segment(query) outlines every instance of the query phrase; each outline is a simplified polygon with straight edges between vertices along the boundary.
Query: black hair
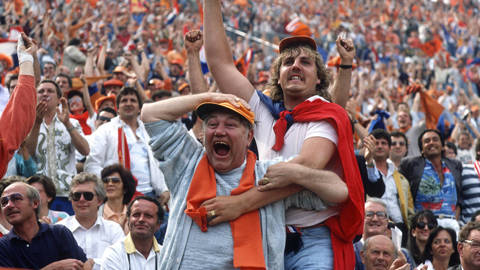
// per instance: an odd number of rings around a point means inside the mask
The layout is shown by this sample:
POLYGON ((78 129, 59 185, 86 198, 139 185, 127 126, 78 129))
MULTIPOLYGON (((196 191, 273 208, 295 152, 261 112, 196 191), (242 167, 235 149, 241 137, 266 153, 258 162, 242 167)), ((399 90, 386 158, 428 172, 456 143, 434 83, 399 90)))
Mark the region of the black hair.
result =
POLYGON ((132 87, 123 87, 118 95, 116 99, 117 107, 118 109, 121 100, 122 98, 123 97, 127 95, 135 95, 137 98, 138 103, 140 110, 142 107, 142 101, 140 95, 136 89, 132 87))
POLYGON ((59 73, 59 74, 55 76, 55 81, 56 79, 56 78, 61 77, 63 77, 67 79, 70 89, 73 85, 71 76, 70 76, 67 74, 63 73, 59 73))
MULTIPOLYGON (((423 149, 422 140, 424 135, 429 132, 435 132, 440 138, 442 147, 446 146, 445 145, 445 142, 443 137, 441 133, 438 130, 434 129, 425 129, 418 137, 418 146, 421 152, 423 149)), ((443 150, 442 153, 443 155, 443 150)))
POLYGON ((134 178, 131 172, 123 167, 122 165, 118 164, 114 164, 104 168, 101 172, 101 178, 103 179, 107 177, 116 172, 119 174, 123 184, 123 191, 124 193, 122 201, 123 204, 128 204, 131 200, 135 192, 136 188, 136 186, 134 178))
POLYGON ((130 218, 132 205, 137 201, 141 200, 145 200, 154 203, 157 207, 157 216, 158 218, 157 223, 160 224, 163 222, 163 218, 164 212, 162 207, 158 201, 158 200, 155 199, 147 196, 137 196, 128 204, 127 209, 127 217, 130 218))
POLYGON ((457 265, 460 263, 459 254, 457 248, 457 244, 456 233, 453 229, 449 228, 445 228, 441 226, 439 226, 433 230, 430 234, 427 241, 424 252, 423 251, 422 257, 423 261, 428 260, 433 261, 432 247, 434 239, 440 232, 445 231, 450 235, 452 242, 451 242, 454 252, 450 257, 449 263, 448 267, 452 266, 457 265))
POLYGON ((98 111, 97 116, 97 120, 99 117, 101 112, 105 111, 114 115, 114 117, 117 116, 117 112, 112 108, 108 107, 104 107, 98 111))
POLYGON ((375 139, 385 139, 388 143, 388 144, 390 148, 392 143, 390 134, 384 129, 376 129, 369 133, 375 137, 375 139))
POLYGON ((44 83, 50 83, 54 85, 56 90, 57 96, 59 98, 63 97, 62 96, 62 92, 58 85, 55 81, 47 79, 43 79, 45 80, 41 80, 39 84, 40 85, 44 83))
POLYGON ((411 219, 409 232, 408 236, 407 247, 410 252, 412 257, 417 265, 421 263, 422 255, 415 238, 412 234, 412 231, 417 228, 419 222, 424 220, 423 219, 427 219, 427 223, 433 224, 435 228, 436 227, 438 226, 437 220, 435 216, 432 211, 428 210, 422 210, 415 213, 415 214, 411 219))
POLYGON ((47 176, 37 174, 27 178, 26 182, 31 185, 34 183, 40 183, 43 187, 47 197, 53 199, 47 204, 49 209, 51 205, 56 196, 56 189, 54 184, 51 178, 47 176))
POLYGON ((446 142, 446 147, 452 149, 454 152, 456 156, 457 154, 457 149, 456 145, 452 142, 446 142))

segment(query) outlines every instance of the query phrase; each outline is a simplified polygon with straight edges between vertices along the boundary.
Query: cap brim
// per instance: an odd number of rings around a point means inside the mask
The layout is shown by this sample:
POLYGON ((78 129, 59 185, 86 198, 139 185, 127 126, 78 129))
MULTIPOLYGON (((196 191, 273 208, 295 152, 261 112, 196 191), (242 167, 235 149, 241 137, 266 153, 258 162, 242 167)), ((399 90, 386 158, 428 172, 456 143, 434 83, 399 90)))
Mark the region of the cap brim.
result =
POLYGON ((197 106, 196 110, 195 110, 197 115, 203 120, 210 114, 217 111, 228 110, 240 116, 252 124, 254 123, 253 121, 254 117, 253 112, 249 112, 253 115, 244 115, 247 113, 243 111, 242 110, 235 107, 231 104, 227 102, 219 103, 221 104, 210 102, 204 102, 197 106))
POLYGON ((294 37, 289 37, 281 40, 280 44, 279 45, 279 52, 281 53, 286 49, 291 47, 302 46, 307 46, 311 48, 312 50, 316 51, 317 47, 315 41, 311 38, 307 36, 292 36, 294 37))

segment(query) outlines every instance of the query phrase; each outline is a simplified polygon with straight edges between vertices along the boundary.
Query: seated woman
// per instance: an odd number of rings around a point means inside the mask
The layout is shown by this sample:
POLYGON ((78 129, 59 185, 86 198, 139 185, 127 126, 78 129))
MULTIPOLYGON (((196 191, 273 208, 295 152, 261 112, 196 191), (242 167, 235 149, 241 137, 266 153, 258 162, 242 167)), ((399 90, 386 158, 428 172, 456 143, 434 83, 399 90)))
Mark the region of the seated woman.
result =
POLYGON ((40 222, 42 222, 50 224, 54 224, 61 220, 66 218, 69 216, 68 213, 61 211, 49 210, 51 204, 56 196, 56 189, 54 184, 52 180, 48 176, 42 175, 33 175, 27 179, 27 183, 36 188, 40 195, 40 210, 38 215, 40 222))
POLYGON ((420 264, 422 261, 422 255, 425 249, 426 244, 429 236, 432 230, 438 226, 437 221, 433 213, 429 210, 423 210, 418 212, 412 217, 410 226, 408 243, 407 244, 407 249, 411 258, 413 258, 416 265, 420 264))
POLYGON ((416 268, 419 269, 425 269, 424 266, 427 265, 428 266, 427 270, 447 270, 449 267, 458 265, 460 263, 459 256, 457 249, 457 245, 456 234, 454 230, 449 228, 444 228, 440 226, 431 232, 426 244, 425 249, 422 255, 423 263, 416 268))
POLYGON ((127 205, 131 200, 136 191, 136 183, 134 178, 130 171, 129 171, 119 164, 114 164, 104 168, 101 173, 101 177, 103 182, 107 198, 104 204, 101 205, 99 209, 99 215, 108 220, 114 221, 120 224, 126 235, 129 231, 126 216, 127 205))

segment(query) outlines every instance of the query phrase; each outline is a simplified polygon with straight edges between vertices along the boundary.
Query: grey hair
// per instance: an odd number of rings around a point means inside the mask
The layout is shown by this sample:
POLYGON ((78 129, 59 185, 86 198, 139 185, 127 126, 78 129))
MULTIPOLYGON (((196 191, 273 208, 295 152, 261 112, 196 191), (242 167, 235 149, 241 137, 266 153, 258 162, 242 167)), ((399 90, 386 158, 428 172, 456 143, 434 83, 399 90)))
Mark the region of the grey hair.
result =
MULTIPOLYGON (((380 235, 375 235, 368 238, 364 241, 364 244, 362 248, 362 252, 365 253, 367 250, 369 245, 372 238, 380 235)), ((394 261, 398 256, 398 251, 395 245, 391 239, 385 236, 390 242, 392 244, 394 252, 394 261)))
POLYGON ((387 209, 387 207, 386 203, 382 199, 374 197, 370 197, 366 200, 365 205, 368 203, 375 203, 381 205, 386 209, 387 209))
POLYGON ((33 203, 38 202, 38 205, 36 209, 35 208, 35 213, 38 219, 40 212, 40 195, 37 189, 31 185, 25 184, 26 188, 26 194, 29 201, 33 203))
POLYGON ((95 183, 95 192, 100 201, 104 201, 106 197, 106 193, 103 187, 103 185, 98 177, 94 174, 84 172, 80 172, 82 173, 77 174, 72 180, 70 189, 80 184, 82 184, 90 182, 95 183))

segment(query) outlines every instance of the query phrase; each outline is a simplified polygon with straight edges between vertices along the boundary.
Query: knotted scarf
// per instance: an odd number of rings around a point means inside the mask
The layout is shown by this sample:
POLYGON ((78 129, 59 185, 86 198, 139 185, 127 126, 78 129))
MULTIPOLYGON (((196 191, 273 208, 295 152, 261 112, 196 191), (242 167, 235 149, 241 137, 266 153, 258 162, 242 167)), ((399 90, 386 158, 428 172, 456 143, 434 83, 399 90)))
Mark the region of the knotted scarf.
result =
MULTIPOLYGON (((266 269, 264 255, 263 256, 262 238, 259 211, 256 210, 242 215, 238 218, 230 222, 234 246, 233 254, 233 263, 235 268, 239 268, 243 270, 266 269)), ((216 181, 214 168, 209 163, 205 153, 197 167, 193 176, 187 195, 187 206, 185 213, 192 218, 195 223, 199 226, 202 232, 208 231, 207 224, 207 213, 205 207, 200 206, 203 202, 216 196, 216 181)), ((239 183, 238 187, 231 191, 231 195, 238 195, 254 187, 255 183, 255 169, 256 157, 253 152, 248 151, 246 165, 239 183)))
POLYGON ((290 112, 285 112, 281 115, 278 111, 282 108, 285 110, 283 104, 279 102, 274 102, 268 97, 257 91, 261 101, 266 105, 274 118, 278 119, 274 127, 278 125, 277 129, 282 133, 276 134, 276 145, 283 146, 286 129, 294 122, 327 121, 337 131, 338 139, 337 150, 343 169, 343 181, 346 183, 348 191, 348 199, 340 205, 339 214, 329 218, 324 222, 330 230, 332 246, 334 257, 334 269, 342 270, 345 269, 353 269, 355 265, 355 257, 352 242, 355 236, 363 233, 364 207, 364 198, 363 185, 354 153, 353 146, 352 128, 349 119, 345 110, 336 104, 317 99, 313 101, 305 101, 298 105, 290 112))

